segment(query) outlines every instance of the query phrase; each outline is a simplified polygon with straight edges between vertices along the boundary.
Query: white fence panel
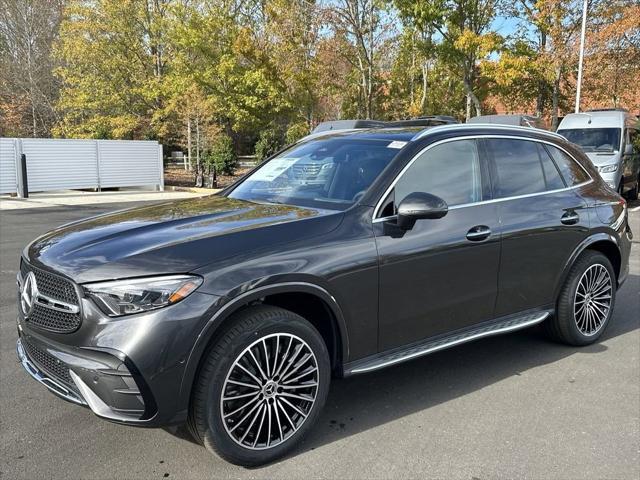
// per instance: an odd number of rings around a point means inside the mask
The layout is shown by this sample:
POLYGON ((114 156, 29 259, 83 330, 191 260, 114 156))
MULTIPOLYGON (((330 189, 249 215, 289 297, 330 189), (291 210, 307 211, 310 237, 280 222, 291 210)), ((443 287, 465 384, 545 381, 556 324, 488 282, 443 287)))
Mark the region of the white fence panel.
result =
POLYGON ((0 138, 0 194, 11 193, 17 193, 18 175, 17 169, 18 167, 18 156, 16 140, 12 138, 0 138))
POLYGON ((39 191, 73 189, 92 188, 98 188, 98 174, 96 144, 96 140, 42 139, 22 139, 22 150, 27 159, 27 174, 29 191, 39 191))
POLYGON ((162 157, 159 158, 159 144, 155 141, 138 141, 98 140, 98 145, 100 170, 99 171, 100 187, 152 186, 162 188, 163 180, 163 174, 162 157))

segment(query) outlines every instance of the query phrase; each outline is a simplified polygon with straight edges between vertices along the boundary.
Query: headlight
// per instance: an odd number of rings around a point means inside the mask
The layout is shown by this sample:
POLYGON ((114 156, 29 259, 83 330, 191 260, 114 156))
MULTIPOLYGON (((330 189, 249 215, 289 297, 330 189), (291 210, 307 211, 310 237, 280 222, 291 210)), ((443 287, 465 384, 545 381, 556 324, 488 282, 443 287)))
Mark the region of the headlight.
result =
POLYGON ((176 303, 187 297, 201 285, 202 277, 187 275, 154 277, 96 283, 82 285, 86 293, 104 312, 111 317, 133 314, 160 308, 176 303))
POLYGON ((611 164, 613 165, 609 165, 603 166, 598 168, 601 173, 611 173, 617 171, 618 165, 616 164, 611 164))

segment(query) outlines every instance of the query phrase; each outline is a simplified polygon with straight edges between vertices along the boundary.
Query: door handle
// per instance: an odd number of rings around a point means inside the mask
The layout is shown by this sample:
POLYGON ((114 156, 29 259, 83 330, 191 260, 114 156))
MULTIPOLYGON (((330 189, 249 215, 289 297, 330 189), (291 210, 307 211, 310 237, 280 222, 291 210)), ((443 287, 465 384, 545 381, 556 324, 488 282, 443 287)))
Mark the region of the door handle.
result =
POLYGON ((471 241, 481 241, 487 239, 491 235, 491 231, 489 227, 484 225, 479 225, 471 228, 467 233, 466 238, 471 241))
POLYGON ((565 225, 573 225, 578 223, 580 218, 578 214, 576 212, 572 211, 566 211, 561 218, 561 223, 565 225))

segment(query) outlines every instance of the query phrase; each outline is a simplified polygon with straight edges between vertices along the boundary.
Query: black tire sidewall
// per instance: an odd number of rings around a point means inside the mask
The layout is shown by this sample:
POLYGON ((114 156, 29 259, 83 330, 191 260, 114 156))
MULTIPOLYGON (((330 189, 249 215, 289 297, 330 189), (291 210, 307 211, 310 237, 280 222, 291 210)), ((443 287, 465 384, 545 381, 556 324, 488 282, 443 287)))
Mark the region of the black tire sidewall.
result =
POLYGON ((613 267, 607 257, 598 252, 590 251, 583 253, 571 270, 568 278, 558 300, 557 311, 557 319, 561 333, 565 340, 574 345, 588 345, 597 341, 602 335, 608 326, 612 316, 615 304, 616 292, 616 276, 613 267), (579 281, 586 270, 595 264, 599 264, 603 266, 608 270, 612 283, 612 293, 611 304, 605 321, 601 328, 595 335, 587 336, 580 331, 576 323, 574 315, 574 304, 575 294, 579 281))
POLYGON ((281 310, 280 315, 261 321, 255 330, 241 332, 231 340, 231 347, 219 361, 208 378, 202 380, 208 383, 206 402, 206 411, 203 416, 207 425, 200 425, 200 430, 204 430, 204 445, 213 450, 230 462, 245 466, 255 466, 268 463, 284 455, 303 439, 308 431, 312 428, 321 412, 329 390, 331 371, 327 349, 321 336, 313 326, 301 317, 285 310, 281 310), (274 333, 288 333, 296 335, 307 343, 315 355, 319 371, 319 385, 315 401, 311 411, 302 426, 282 444, 266 450, 252 450, 242 447, 231 438, 224 427, 220 412, 221 392, 229 369, 237 358, 247 347, 258 339, 274 333))

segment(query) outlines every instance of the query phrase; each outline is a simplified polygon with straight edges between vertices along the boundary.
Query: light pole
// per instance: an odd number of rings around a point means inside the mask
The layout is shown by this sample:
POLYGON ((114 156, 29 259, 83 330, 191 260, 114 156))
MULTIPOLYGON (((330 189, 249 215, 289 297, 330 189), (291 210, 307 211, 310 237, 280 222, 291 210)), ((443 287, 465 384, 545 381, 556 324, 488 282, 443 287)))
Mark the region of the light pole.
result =
POLYGON ((580 102, 581 88, 583 68, 583 63, 585 40, 586 27, 587 11, 587 4, 588 0, 584 0, 583 5, 582 19, 581 36, 580 45, 579 60, 578 71, 577 86, 575 108, 575 113, 579 113, 580 107, 580 102))

